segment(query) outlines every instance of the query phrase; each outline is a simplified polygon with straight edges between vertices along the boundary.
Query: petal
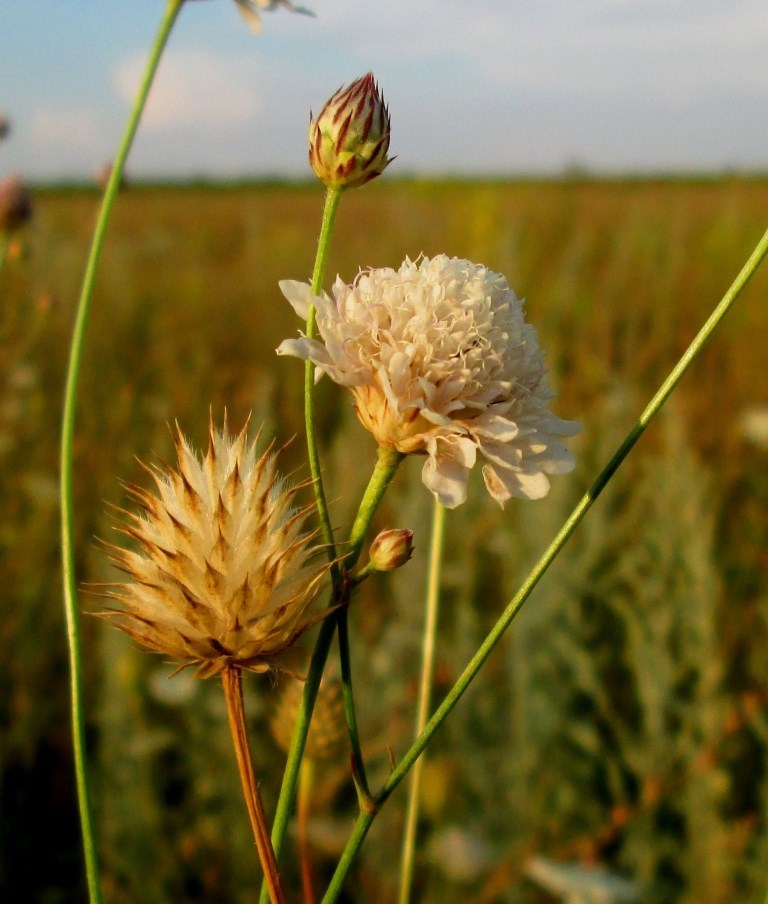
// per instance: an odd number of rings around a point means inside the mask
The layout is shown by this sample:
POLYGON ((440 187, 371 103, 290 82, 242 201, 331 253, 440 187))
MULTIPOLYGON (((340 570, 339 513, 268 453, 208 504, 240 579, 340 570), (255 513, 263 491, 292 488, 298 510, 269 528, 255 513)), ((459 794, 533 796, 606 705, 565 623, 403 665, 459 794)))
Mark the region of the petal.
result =
POLYGON ((492 497, 503 507, 505 502, 512 497, 522 498, 534 500, 545 497, 549 493, 550 483, 546 476, 540 472, 528 472, 520 470, 513 470, 506 468, 500 469, 494 468, 491 464, 483 467, 483 475, 487 489, 492 497))
POLYGON ((253 33, 258 34, 261 28, 261 24, 259 15, 251 0, 235 0, 239 11, 253 33))
POLYGON ((306 321, 308 315, 310 306, 316 304, 318 299, 312 292, 310 287, 307 283, 293 280, 281 280, 278 285, 283 294, 299 316, 306 321))
POLYGON ((467 482, 471 468, 474 464, 476 456, 476 447, 473 441, 466 437, 454 435, 446 437, 433 437, 428 440, 427 445, 429 456, 422 470, 422 482, 445 508, 455 508, 466 500, 467 482))

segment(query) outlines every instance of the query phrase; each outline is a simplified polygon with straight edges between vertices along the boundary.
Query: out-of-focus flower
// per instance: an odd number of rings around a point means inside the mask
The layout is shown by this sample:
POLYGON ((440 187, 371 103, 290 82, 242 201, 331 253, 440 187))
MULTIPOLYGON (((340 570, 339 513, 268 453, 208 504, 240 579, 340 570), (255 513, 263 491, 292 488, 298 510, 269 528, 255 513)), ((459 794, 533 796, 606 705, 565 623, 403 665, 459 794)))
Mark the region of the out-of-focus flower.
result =
POLYGON ((747 441, 762 448, 768 448, 768 406, 755 407, 744 410, 741 414, 738 421, 741 434, 747 441))
POLYGON ((304 7, 296 5, 289 0, 235 0, 239 10, 251 30, 255 33, 259 33, 261 28, 260 13, 264 11, 270 11, 279 7, 283 7, 293 12, 313 16, 315 15, 312 11, 304 7))
POLYGON ((383 448, 426 455, 422 481, 444 507, 453 508, 465 501, 468 476, 479 452, 484 460, 483 474, 488 492, 502 505, 511 497, 538 499, 550 490, 547 474, 568 472, 574 465, 573 456, 558 438, 577 433, 581 425, 559 418, 547 409, 554 396, 546 380, 542 354, 534 328, 525 322, 523 304, 502 276, 470 261, 442 256, 413 262, 407 258, 398 271, 389 268, 365 270, 349 285, 337 278, 332 297, 314 296, 306 283, 281 281, 281 289, 299 315, 305 319, 310 305, 316 305, 317 327, 324 342, 302 338, 284 341, 277 351, 314 362, 318 379, 323 372, 353 393, 358 417, 383 448))
MULTIPOLYGON (((305 748, 305 756, 315 760, 328 760, 338 758, 347 746, 348 738, 341 682, 338 677, 324 677, 319 689, 305 748)), ((270 729, 275 740, 284 752, 288 753, 291 745, 296 719, 299 711, 304 689, 304 682, 289 678, 283 685, 269 721, 270 729)))
POLYGON ((330 188, 348 188, 360 186, 381 174, 393 158, 387 156, 390 140, 390 121, 388 112, 371 72, 344 88, 339 89, 324 106, 316 120, 310 117, 309 138, 309 161, 318 179, 330 188))
POLYGON ((31 198, 22 180, 17 176, 9 176, 0 183, 0 232, 12 232, 20 228, 31 219, 33 211, 31 198))
POLYGON ((412 556, 414 550, 413 537, 413 531, 406 529, 385 529, 380 532, 371 544, 369 551, 370 566, 373 570, 382 572, 394 570, 407 563, 412 556))
POLYGON ((201 460, 179 431, 176 441, 179 470, 150 468, 158 491, 153 493, 132 485, 128 490, 141 509, 141 514, 127 513, 122 532, 138 541, 138 551, 111 546, 111 559, 132 581, 113 585, 107 595, 118 600, 123 608, 105 613, 125 632, 150 649, 198 666, 197 675, 204 678, 232 666, 259 672, 288 667, 285 656, 301 634, 324 617, 310 611, 329 567, 311 544, 314 535, 301 532, 310 507, 297 510, 292 503, 297 487, 286 487, 276 468, 276 456, 268 450, 257 459, 254 442, 248 443, 245 428, 232 440, 225 425, 220 433, 211 428, 207 453, 201 460))
POLYGON ((4 114, 0 113, 0 141, 7 139, 9 135, 11 130, 11 126, 10 121, 4 114))

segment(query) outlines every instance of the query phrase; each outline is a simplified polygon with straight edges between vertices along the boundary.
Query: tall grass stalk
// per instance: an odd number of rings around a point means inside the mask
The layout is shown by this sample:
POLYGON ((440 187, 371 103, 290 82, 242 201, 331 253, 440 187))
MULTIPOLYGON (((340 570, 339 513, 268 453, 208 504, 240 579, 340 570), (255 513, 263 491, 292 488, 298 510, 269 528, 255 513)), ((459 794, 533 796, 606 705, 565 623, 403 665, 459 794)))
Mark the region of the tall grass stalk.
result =
POLYGON ((99 262, 110 217, 122 178, 126 162, 164 49, 184 0, 168 0, 162 19, 151 48, 145 72, 126 127, 103 197, 86 266, 72 335, 64 395, 60 447, 60 491, 62 568, 64 603, 69 653, 71 709, 74 762, 87 883, 91 904, 101 904, 101 894, 95 833, 91 811, 85 740, 85 723, 83 707, 83 669, 74 556, 73 444, 77 405, 78 387, 85 335, 99 262))
POLYGON ((401 759, 374 800, 375 805, 360 813, 321 904, 331 904, 339 899, 347 876, 372 823, 381 807, 410 771, 437 730, 456 705, 540 580, 650 423, 660 410, 768 253, 768 230, 766 230, 735 280, 612 456, 567 519, 492 629, 418 737, 401 759))
MULTIPOLYGON (((441 572, 446 510, 436 499, 433 508, 425 608, 425 622, 422 643, 422 660, 419 693, 414 736, 418 737, 426 727, 432 696, 437 628, 439 611, 441 572)), ((414 871, 423 758, 416 762, 410 777, 401 864, 399 904, 410 904, 414 871)))

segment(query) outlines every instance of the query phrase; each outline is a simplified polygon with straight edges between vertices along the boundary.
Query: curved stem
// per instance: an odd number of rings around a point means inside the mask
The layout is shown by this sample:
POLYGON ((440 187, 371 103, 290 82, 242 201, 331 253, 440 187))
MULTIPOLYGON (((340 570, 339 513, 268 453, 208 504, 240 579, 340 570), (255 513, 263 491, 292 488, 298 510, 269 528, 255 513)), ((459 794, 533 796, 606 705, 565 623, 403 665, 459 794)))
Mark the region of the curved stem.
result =
POLYGON ((322 902, 328 904, 337 901, 353 862, 379 809, 405 777, 442 723, 456 705, 544 574, 654 417, 660 410, 716 328, 751 278, 768 252, 768 229, 763 235, 734 282, 656 393, 596 479, 576 506, 466 667, 417 738, 393 771, 375 800, 376 806, 360 813, 322 902))
MULTIPOLYGON (((417 711, 414 736, 418 737, 425 728, 431 703, 439 606, 443 540, 444 541, 446 509, 435 499, 433 510, 425 611, 425 622, 422 649, 422 663, 417 711)), ((424 759, 420 758, 415 764, 410 777, 401 865, 399 904, 409 904, 414 870, 421 776, 424 759)))
POLYGON ((63 405, 60 452, 60 491, 63 591, 69 653, 72 731, 77 791, 90 904, 98 904, 102 900, 100 887, 94 828, 91 815, 85 744, 82 681, 82 662, 74 555, 73 475, 73 442, 77 400, 77 393, 84 338, 98 265, 110 216, 129 152, 163 51, 184 0, 168 0, 162 19, 152 46, 143 80, 133 106, 102 202, 96 224, 82 285, 71 342, 63 405))
POLYGON ((253 831, 255 842, 272 904, 284 904, 285 900, 280 883, 274 852, 270 841, 266 818, 253 767, 252 758, 247 736, 242 686, 242 676, 240 668, 229 666, 222 671, 222 681, 226 702, 228 718, 239 772, 246 804, 253 831))
MULTIPOLYGON (((295 797, 300 768, 313 710, 324 668, 336 626, 336 619, 329 616, 321 625, 308 670, 301 704, 297 717, 279 796, 272 832, 272 844, 279 859, 295 797)), ((348 570, 354 567, 360 556, 368 528, 382 498, 404 456, 400 453, 379 449, 375 467, 359 507, 350 535, 344 567, 348 570)), ((262 887, 260 902, 266 904, 266 888, 262 887)), ((339 598, 333 597, 332 604, 339 598)))

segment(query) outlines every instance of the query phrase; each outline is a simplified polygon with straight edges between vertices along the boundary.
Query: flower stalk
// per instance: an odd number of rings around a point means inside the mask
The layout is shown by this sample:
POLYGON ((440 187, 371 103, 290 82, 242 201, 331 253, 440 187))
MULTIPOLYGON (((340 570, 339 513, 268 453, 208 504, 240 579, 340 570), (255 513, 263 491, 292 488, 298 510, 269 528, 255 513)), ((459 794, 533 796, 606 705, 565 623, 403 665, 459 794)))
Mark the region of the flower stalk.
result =
POLYGON ((476 676, 538 583, 651 422, 660 410, 768 254, 768 230, 766 230, 734 281, 670 373, 661 385, 617 449, 568 517, 464 670, 376 796, 374 808, 360 813, 321 904, 332 904, 338 900, 351 867, 380 808, 408 774, 438 729, 453 709, 476 676))
POLYGON ((285 900, 281 885, 274 853, 270 840, 265 813, 254 771, 247 735, 242 687, 242 674, 240 668, 229 666, 222 671, 222 681, 227 708, 228 719, 245 800, 259 857, 264 873, 265 881, 272 904, 284 904, 285 900))
MULTIPOLYGON (((414 735, 418 737, 425 728, 431 704, 433 685, 438 616, 439 612, 442 554, 445 531, 446 509, 435 499, 433 510, 425 607, 425 623, 422 642, 422 659, 418 701, 414 735)), ((423 758, 415 763, 410 777, 401 862, 399 904, 410 904, 414 870, 423 758)))
MULTIPOLYGON (((305 424, 308 458, 319 519, 324 541, 327 545, 334 591, 338 592, 340 577, 331 522, 323 484, 315 423, 314 388, 315 384, 314 373, 315 368, 308 360, 305 365, 304 386, 305 424)), ((341 196, 341 190, 337 188, 327 188, 316 256, 311 283, 314 291, 319 292, 323 282, 330 246, 330 242, 341 196)), ((307 335, 316 336, 316 312, 314 306, 310 306, 306 323, 307 335)))
POLYGON ((94 826, 91 813, 85 738, 85 721, 83 709, 83 671, 74 554, 73 448, 78 387, 85 334, 96 277, 108 224, 130 150, 163 52, 184 0, 168 0, 148 58, 146 69, 127 124, 101 204, 84 275, 71 342, 64 396, 60 446, 60 493, 63 594, 69 655, 71 712, 74 765, 89 898, 91 904, 98 904, 102 901, 94 826))

